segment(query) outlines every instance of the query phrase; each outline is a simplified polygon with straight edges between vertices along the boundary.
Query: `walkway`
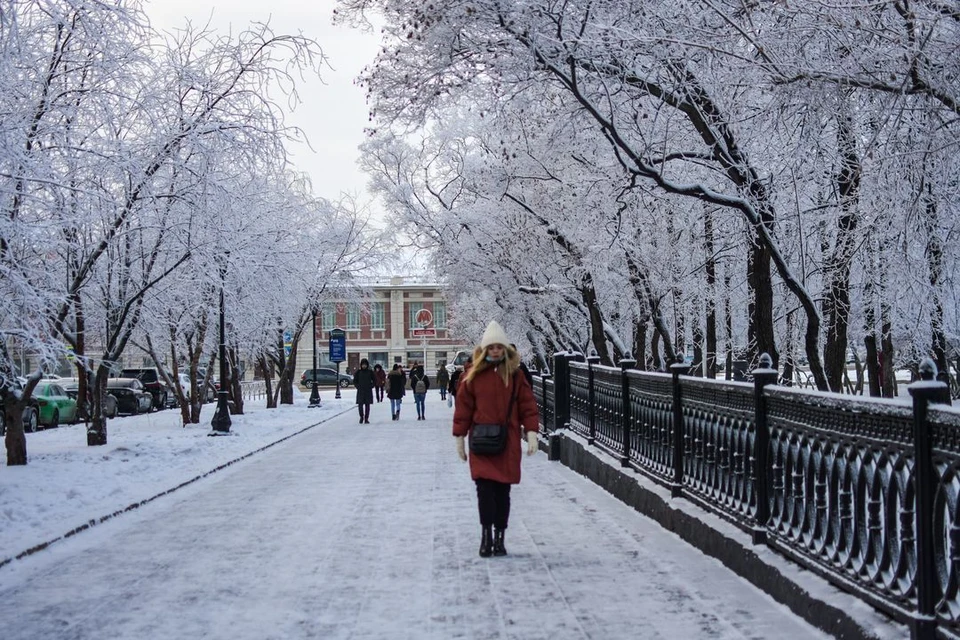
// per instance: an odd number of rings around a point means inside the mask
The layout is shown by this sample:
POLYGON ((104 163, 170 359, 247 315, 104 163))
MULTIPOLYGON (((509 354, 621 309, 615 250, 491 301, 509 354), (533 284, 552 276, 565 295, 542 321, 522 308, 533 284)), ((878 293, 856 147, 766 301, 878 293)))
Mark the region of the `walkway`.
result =
POLYGON ((352 411, 209 478, 40 553, 0 575, 0 628, 5 639, 178 638, 273 639, 484 639, 823 638, 821 634, 737 576, 542 453, 524 460, 524 482, 514 489, 506 558, 479 559, 475 494, 466 466, 457 459, 449 430, 450 410, 431 392, 427 421, 416 422, 412 402, 405 404, 401 422, 391 422, 387 403, 374 405, 371 425, 360 425, 352 411))

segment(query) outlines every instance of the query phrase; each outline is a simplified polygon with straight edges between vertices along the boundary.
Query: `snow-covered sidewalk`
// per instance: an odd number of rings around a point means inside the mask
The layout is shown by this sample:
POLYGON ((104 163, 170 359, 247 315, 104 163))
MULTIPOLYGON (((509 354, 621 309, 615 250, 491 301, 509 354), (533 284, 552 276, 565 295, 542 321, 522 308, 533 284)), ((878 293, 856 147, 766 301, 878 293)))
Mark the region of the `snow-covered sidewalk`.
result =
POLYGON ((295 391, 295 404, 267 410, 264 400, 247 401, 244 416, 233 416, 230 436, 209 438, 214 405, 204 405, 199 424, 183 427, 178 409, 133 416, 123 416, 108 421, 108 444, 101 447, 87 447, 84 424, 69 425, 27 434, 28 465, 17 467, 0 466, 0 565, 28 549, 55 539, 77 529, 195 479, 233 461, 352 408, 356 392, 346 389, 341 400, 334 400, 334 389, 323 389, 321 408, 309 408, 309 395, 295 391))
MULTIPOLYGON (((524 460, 524 482, 514 489, 507 557, 482 559, 476 555, 479 538, 474 489, 466 466, 457 459, 449 429, 451 409, 430 393, 426 421, 416 422, 413 406, 405 406, 401 422, 391 422, 387 403, 375 404, 369 425, 359 424, 351 406, 345 413, 157 500, 0 569, 0 625, 6 638, 398 638, 423 639, 474 638, 816 638, 824 636, 742 579, 542 453, 524 460)), ((252 421, 237 432, 256 429, 252 421)))

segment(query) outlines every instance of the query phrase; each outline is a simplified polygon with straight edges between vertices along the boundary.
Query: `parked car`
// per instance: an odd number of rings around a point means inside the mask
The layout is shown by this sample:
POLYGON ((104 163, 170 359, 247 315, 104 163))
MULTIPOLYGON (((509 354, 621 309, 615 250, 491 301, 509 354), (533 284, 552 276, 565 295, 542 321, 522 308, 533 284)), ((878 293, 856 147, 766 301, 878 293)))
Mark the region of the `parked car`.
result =
MULTIPOLYGON (((22 414, 22 419, 23 427, 25 432, 35 432, 39 427, 39 408, 38 403, 35 397, 32 395, 22 414)), ((21 379, 17 378, 5 378, 0 375, 0 403, 3 402, 7 394, 13 393, 15 394, 23 392, 23 385, 21 379)), ((6 435, 6 424, 4 411, 0 410, 0 436, 6 435)))
MULTIPOLYGON (((86 404, 87 408, 86 415, 90 416, 89 400, 85 399, 81 402, 78 397, 79 389, 79 379, 75 378, 64 378, 58 381, 63 387, 67 394, 76 401, 78 405, 78 409, 86 404)), ((115 418, 118 414, 118 407, 116 398, 107 392, 102 400, 102 405, 103 413, 106 418, 115 418)))
POLYGON ((472 352, 466 351, 458 351, 453 360, 446 365, 448 373, 452 374, 458 370, 463 371, 465 365, 472 360, 472 352))
POLYGON ((317 384, 323 386, 333 386, 337 384, 343 389, 351 385, 353 381, 352 376, 343 373, 339 374, 339 379, 336 370, 327 368, 306 369, 302 374, 300 380, 300 384, 304 386, 309 386, 313 384, 314 379, 316 379, 317 384))
POLYGON ((135 415, 141 413, 149 412, 154 406, 153 396, 146 390, 141 382, 135 378, 111 378, 107 383, 107 393, 116 399, 119 413, 135 415))
POLYGON ((150 393, 153 398, 153 406, 156 411, 168 407, 170 392, 157 368, 130 368, 121 370, 119 378, 135 378, 140 381, 144 389, 150 393))
POLYGON ((70 397, 61 385, 56 381, 41 380, 34 389, 33 395, 37 400, 39 411, 39 424, 45 426, 55 428, 61 423, 74 423, 77 418, 77 404, 75 399, 70 397))

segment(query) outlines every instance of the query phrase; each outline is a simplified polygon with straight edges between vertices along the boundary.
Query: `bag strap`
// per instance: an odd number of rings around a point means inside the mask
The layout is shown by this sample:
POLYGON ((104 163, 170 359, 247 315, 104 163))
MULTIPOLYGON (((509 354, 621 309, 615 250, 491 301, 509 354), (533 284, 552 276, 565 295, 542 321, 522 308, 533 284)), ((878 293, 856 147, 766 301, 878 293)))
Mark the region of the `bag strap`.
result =
POLYGON ((511 394, 506 416, 504 423, 504 427, 509 427, 509 423, 512 413, 512 409, 516 395, 516 379, 514 376, 512 379, 511 394))

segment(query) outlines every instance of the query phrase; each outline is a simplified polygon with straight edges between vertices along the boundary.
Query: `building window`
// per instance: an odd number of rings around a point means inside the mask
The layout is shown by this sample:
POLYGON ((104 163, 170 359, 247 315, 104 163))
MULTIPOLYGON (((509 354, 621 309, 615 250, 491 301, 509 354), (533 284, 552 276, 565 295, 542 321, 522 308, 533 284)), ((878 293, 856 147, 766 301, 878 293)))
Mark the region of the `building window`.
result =
MULTIPOLYGON (((371 330, 385 330, 385 323, 384 302, 372 302, 368 304, 370 317, 370 326, 371 330)), ((380 364, 385 364, 385 360, 384 362, 380 364)))
POLYGON ((351 331, 356 331, 360 330, 360 326, 361 306, 357 303, 346 303, 346 324, 345 329, 351 331))
POLYGON ((433 326, 437 329, 447 329, 446 306, 446 302, 435 301, 433 304, 433 326))
POLYGON ((331 329, 335 328, 335 307, 333 303, 324 303, 321 308, 321 327, 322 331, 328 331, 331 329))
POLYGON ((408 351, 406 355, 407 359, 407 366, 412 366, 414 362, 424 364, 424 355, 423 351, 408 351))

